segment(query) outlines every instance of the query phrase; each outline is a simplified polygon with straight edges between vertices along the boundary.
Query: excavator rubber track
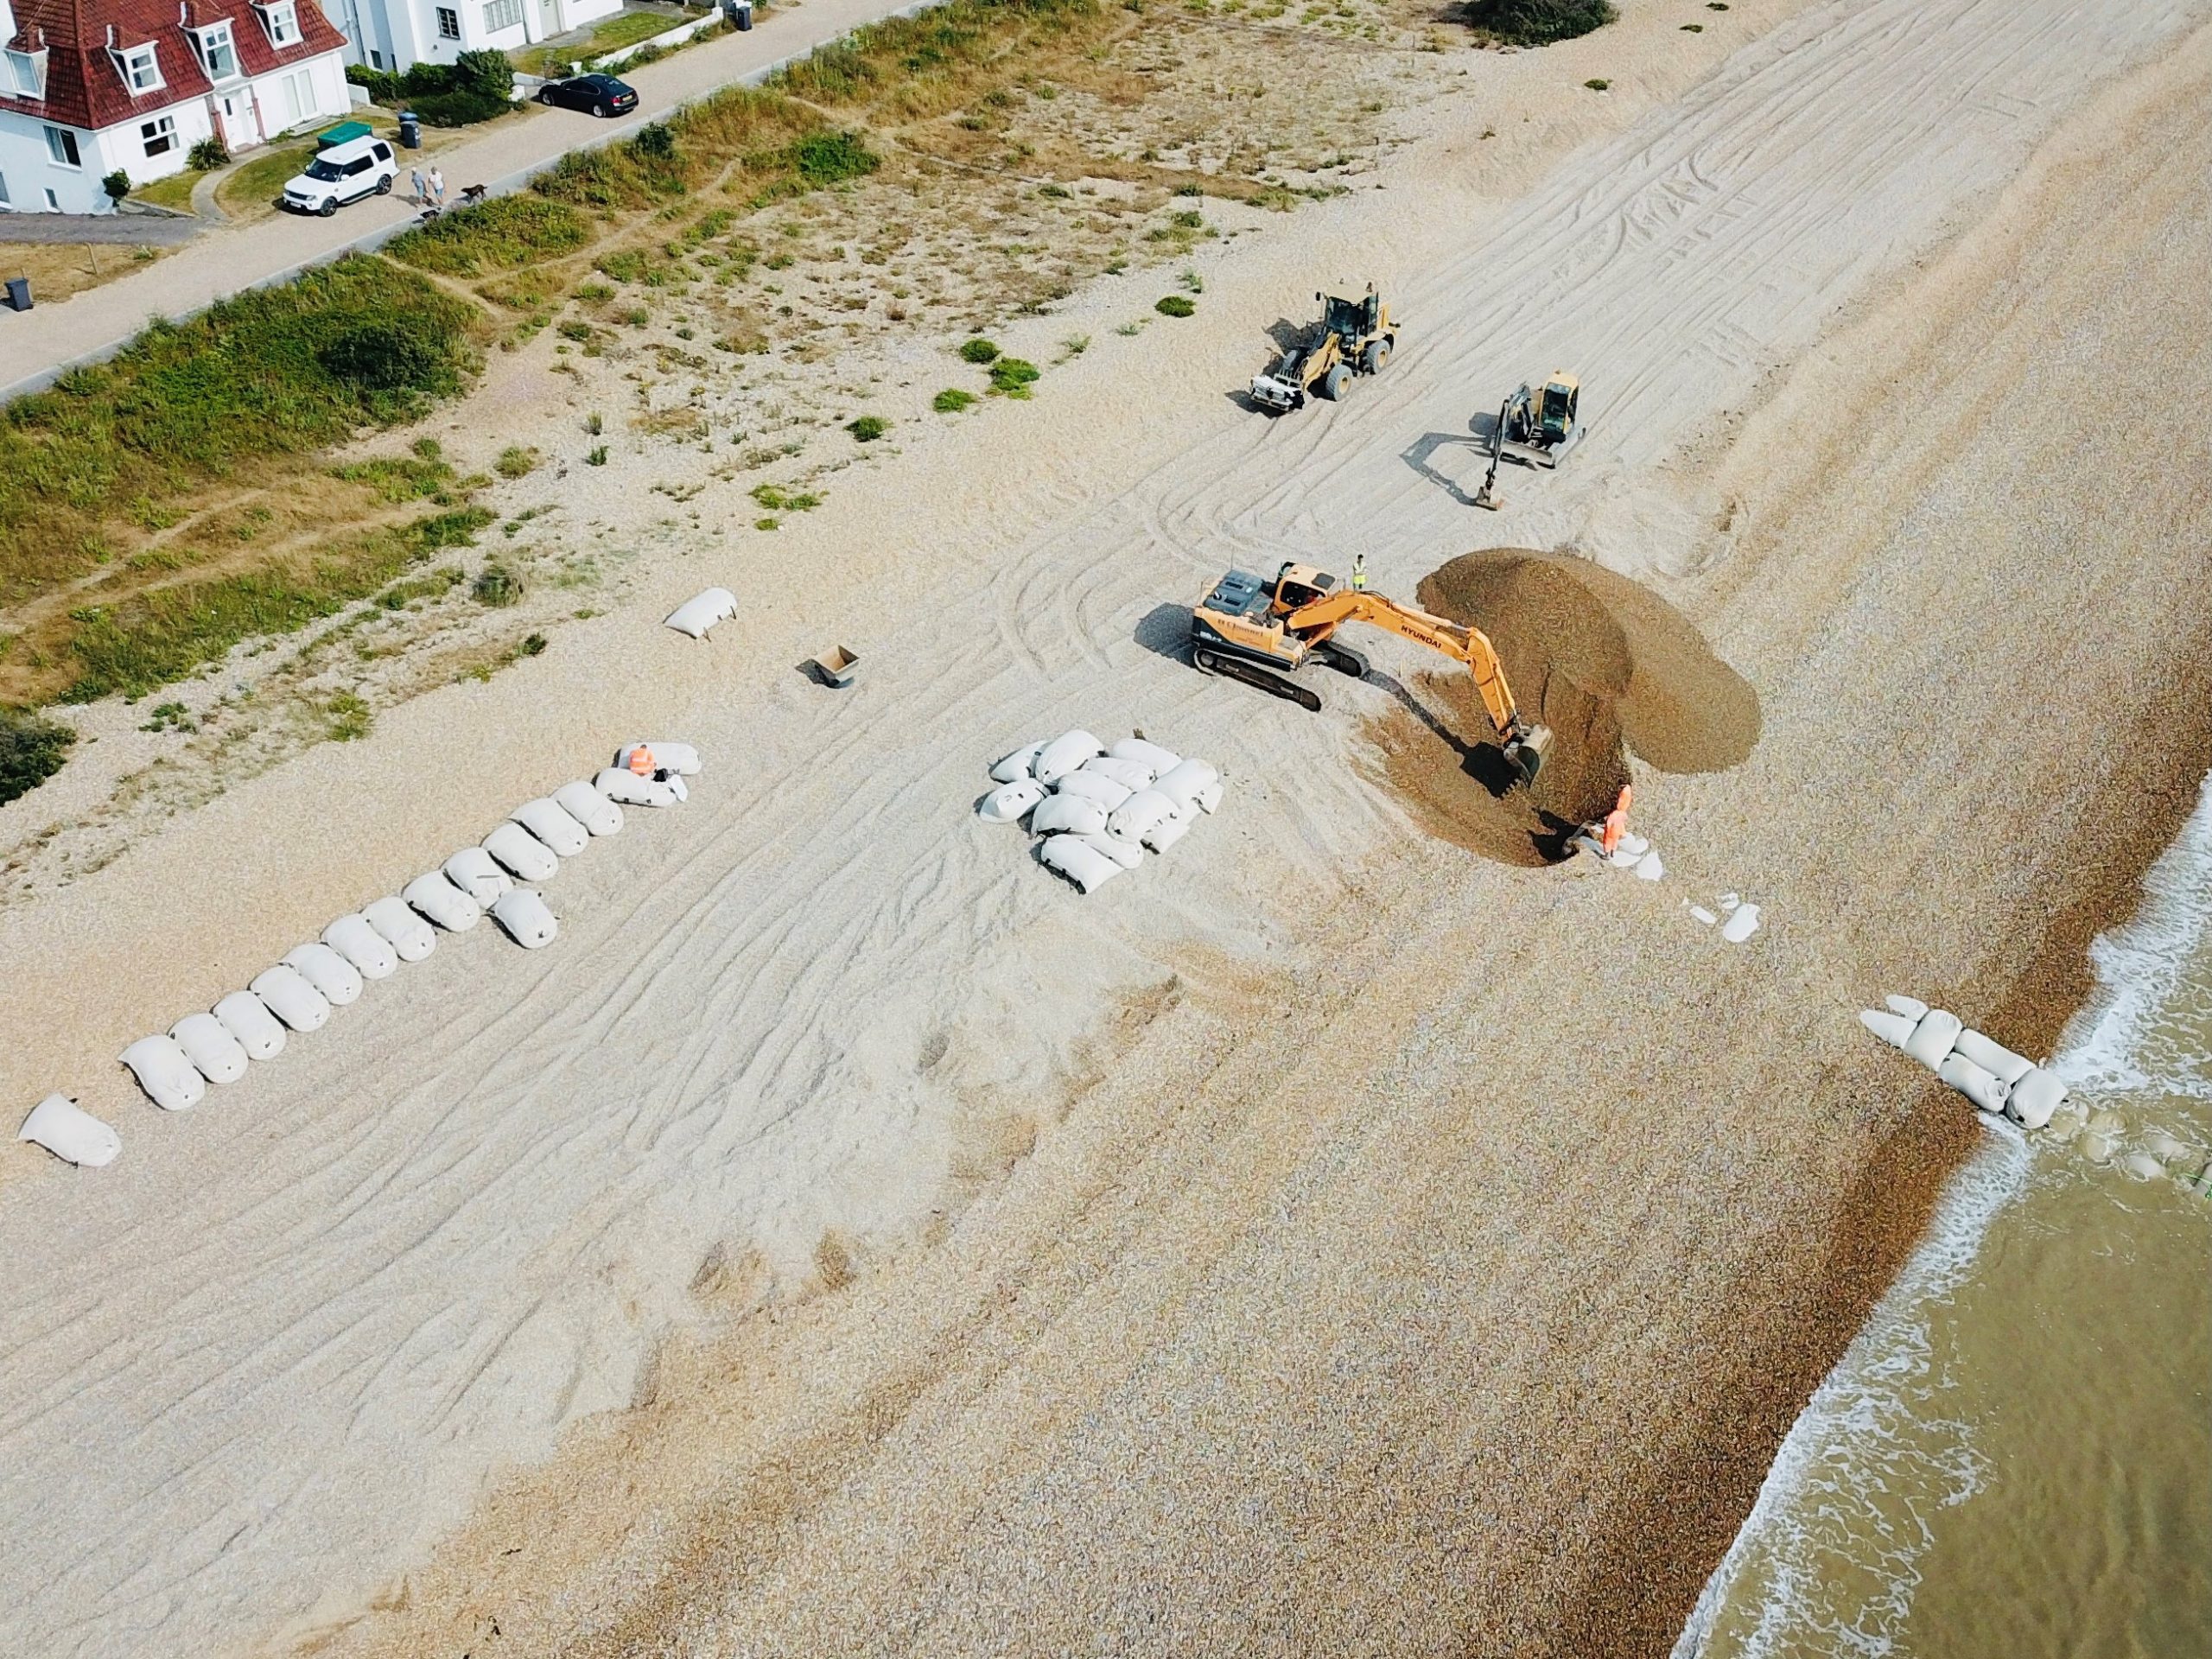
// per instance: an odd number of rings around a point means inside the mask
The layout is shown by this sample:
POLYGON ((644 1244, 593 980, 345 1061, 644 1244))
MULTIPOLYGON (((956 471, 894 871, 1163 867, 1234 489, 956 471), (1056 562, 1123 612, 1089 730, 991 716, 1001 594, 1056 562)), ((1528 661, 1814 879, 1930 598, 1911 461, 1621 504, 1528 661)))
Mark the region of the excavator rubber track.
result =
POLYGON ((1318 694, 1257 665, 1239 658, 1201 648, 1193 651, 1193 664, 1202 671, 1235 679, 1274 696, 1294 702, 1311 712, 1319 713, 1323 704, 1318 694))

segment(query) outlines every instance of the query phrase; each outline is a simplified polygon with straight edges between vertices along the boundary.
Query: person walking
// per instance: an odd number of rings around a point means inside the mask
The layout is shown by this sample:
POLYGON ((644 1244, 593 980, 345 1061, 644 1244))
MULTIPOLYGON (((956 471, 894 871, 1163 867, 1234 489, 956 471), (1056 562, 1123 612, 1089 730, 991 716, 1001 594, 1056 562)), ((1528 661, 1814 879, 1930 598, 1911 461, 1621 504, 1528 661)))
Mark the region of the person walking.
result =
POLYGON ((426 204, 427 192, 424 176, 421 168, 410 168, 410 200, 417 207, 426 204))
POLYGON ((434 164, 428 174, 428 182, 433 204, 442 209, 445 204, 446 187, 441 169, 434 164))
POLYGON ((1364 592, 1368 586, 1364 554, 1361 552, 1355 555, 1351 576, 1351 587, 1355 591, 1364 592))

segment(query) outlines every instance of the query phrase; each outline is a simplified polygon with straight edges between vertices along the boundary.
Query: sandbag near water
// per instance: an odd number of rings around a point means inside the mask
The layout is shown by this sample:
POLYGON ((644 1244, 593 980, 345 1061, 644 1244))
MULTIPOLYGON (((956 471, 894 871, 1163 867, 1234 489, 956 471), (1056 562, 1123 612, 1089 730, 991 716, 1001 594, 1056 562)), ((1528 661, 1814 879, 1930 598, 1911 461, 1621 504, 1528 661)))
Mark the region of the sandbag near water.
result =
POLYGON ((664 626, 694 639, 704 639, 714 625, 735 614, 736 601, 728 589, 711 587, 680 605, 664 619, 664 626))
POLYGON ((1160 824, 1177 817, 1189 815, 1179 812, 1177 803, 1154 788, 1138 791, 1109 816, 1109 827, 1111 833, 1126 841, 1146 841, 1160 824))
POLYGON ((1077 774, 1095 774, 1110 779, 1131 793, 1151 786, 1158 774, 1152 766, 1140 760, 1115 757, 1111 753, 1086 761, 1077 774))
POLYGON ((1032 772, 1037 781, 1048 786, 1057 784, 1063 776, 1078 768, 1083 763, 1104 753, 1104 747, 1092 734, 1077 728, 1048 742, 1038 754, 1032 772))
POLYGON ((464 931, 476 925, 482 913, 482 906, 473 895, 456 886, 442 870, 428 873, 411 880, 402 890, 400 897, 412 908, 437 926, 451 932, 464 931))
POLYGON ((655 740, 627 743, 617 751, 613 765, 626 769, 635 751, 641 748, 646 750, 655 769, 686 777, 699 775, 703 767, 697 749, 689 743, 671 740, 655 740))
POLYGON ((1963 1026, 1956 1016, 1942 1009, 1932 1008, 1917 1023, 1913 1034, 1904 1046, 1904 1052, 1934 1071, 1950 1052, 1963 1026))
POLYGON ((35 1143, 65 1161, 86 1167, 103 1167, 120 1153, 120 1137, 111 1127, 82 1109, 69 1097, 56 1092, 48 1096, 29 1112, 20 1128, 17 1140, 35 1143))
POLYGON ((1033 779, 1026 778, 1004 785, 986 797, 979 809, 979 815, 988 821, 996 823, 1017 823, 1046 798, 1046 789, 1033 779))
POLYGON ((482 908, 486 907, 512 885, 512 879, 481 845, 465 848, 447 860, 442 869, 448 880, 482 908))
POLYGON ((1900 1013, 1862 1008, 1859 1016, 1863 1025, 1880 1039, 1902 1050, 1911 1039, 1919 1023, 1919 1016, 1908 1016, 1900 1013))
POLYGON ((358 999, 363 989, 363 977, 356 968, 327 944, 319 941, 297 947, 283 958, 283 964, 297 971, 333 1007, 346 1006, 358 999))
POLYGON ((1064 833, 1080 836, 1107 833, 1109 823, 1109 812, 1097 801, 1056 792, 1039 804, 1031 816, 1030 827, 1033 832, 1040 835, 1064 833))
POLYGON ((399 961, 391 946, 362 916, 357 913, 337 918, 324 931, 321 941, 349 963, 365 980, 380 980, 396 972, 399 961))
POLYGON ((1114 759, 1136 761, 1150 767, 1155 779, 1172 770, 1180 763, 1182 757, 1173 751, 1140 737, 1133 736, 1116 741, 1107 748, 1107 755, 1114 759))
POLYGON ((989 769, 989 776, 996 784, 1007 785, 1032 779, 1037 757, 1046 746, 1046 740, 1039 740, 1022 746, 1002 758, 989 769))
POLYGON ((620 808, 584 780, 574 780, 556 790, 551 798, 595 838, 609 836, 620 832, 624 824, 620 808))
POLYGON ((198 1012, 184 1016, 172 1027, 168 1036, 207 1083, 227 1085, 243 1078, 249 1067, 249 1058, 245 1049, 212 1013, 198 1012))
POLYGON ((207 1079, 173 1038, 165 1035, 143 1038, 128 1046, 119 1057, 120 1062, 130 1070, 142 1089, 162 1109, 174 1111, 191 1109, 205 1097, 207 1079))
POLYGON ((1109 812, 1124 803, 1134 791, 1129 787, 1085 766, 1063 775, 1054 787, 1058 794, 1087 799, 1096 802, 1109 812))
POLYGON ((1122 865, 1087 842, 1081 835, 1062 834, 1052 836, 1042 843, 1039 856, 1045 864, 1069 879, 1086 895, 1122 872, 1122 865))
POLYGON ((2032 1130, 2044 1128, 2067 1096, 2067 1086, 2056 1076, 2040 1066, 2031 1066, 2012 1087, 2005 1106, 2005 1113, 2023 1128, 2032 1130))
POLYGON ((1141 844, 1122 841, 1109 834, 1102 832, 1081 836, 1086 843, 1114 861, 1125 870, 1136 869, 1144 861, 1144 849, 1141 844))
POLYGON ((680 798, 673 785, 646 777, 640 777, 622 768, 605 768, 593 779, 593 787, 613 802, 643 807, 670 807, 678 804, 680 798))
POLYGON ((1965 1096, 1980 1110, 1995 1113, 2004 1110, 2009 1088, 1993 1073, 1954 1052, 1941 1063, 1936 1071, 1941 1080, 1965 1096))
POLYGON ((1216 809, 1220 800, 1219 775, 1214 767, 1202 760, 1185 759, 1159 778, 1152 788, 1171 800, 1179 810, 1195 806, 1209 812, 1216 809))
POLYGON ((288 1034, 283 1024, 259 997, 250 990, 230 993, 215 1003, 212 1013, 254 1062, 265 1062, 277 1057, 285 1046, 288 1034))
POLYGON ((2010 1086, 2031 1069, 2034 1063, 1978 1032, 1963 1028, 1954 1045, 1955 1052, 2010 1086))
POLYGON ((528 887, 518 887, 501 895, 490 912, 498 924, 517 944, 526 949, 538 949, 550 943, 557 934, 557 922, 540 894, 528 887))
POLYGON ((541 882, 551 879, 558 871, 558 857, 518 823, 509 821, 496 827, 482 842, 482 848, 520 882, 541 882))
POLYGON ((332 1004, 303 974, 289 963, 280 963, 253 978, 249 987, 270 1010, 290 1029, 298 1033, 319 1030, 329 1019, 332 1004))
POLYGON ((429 925, 398 895, 388 895, 369 904, 361 913, 369 925, 391 947, 403 963, 414 963, 426 958, 435 949, 435 933, 429 925))
POLYGON ((550 798, 541 798, 524 803, 510 815, 512 821, 518 823, 559 856, 566 858, 579 856, 588 843, 589 834, 586 828, 550 798))

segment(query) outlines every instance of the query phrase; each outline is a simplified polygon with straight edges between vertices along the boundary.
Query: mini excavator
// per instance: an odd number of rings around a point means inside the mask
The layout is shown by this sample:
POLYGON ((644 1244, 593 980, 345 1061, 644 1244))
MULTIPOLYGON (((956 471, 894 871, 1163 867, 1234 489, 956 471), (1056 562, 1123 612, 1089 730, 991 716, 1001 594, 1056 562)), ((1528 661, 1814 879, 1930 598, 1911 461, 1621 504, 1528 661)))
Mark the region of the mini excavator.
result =
POLYGON ((1338 629, 1346 621, 1361 621, 1391 632, 1467 664, 1510 761, 1526 784, 1535 779, 1551 741, 1548 728, 1522 721, 1492 644, 1482 632, 1366 589, 1351 588, 1313 566, 1284 563, 1271 587, 1258 576, 1233 569, 1220 579, 1192 613, 1192 658, 1199 671, 1231 677, 1318 713, 1322 704, 1319 694, 1287 677, 1313 663, 1357 678, 1369 666, 1359 652, 1335 639, 1338 629))

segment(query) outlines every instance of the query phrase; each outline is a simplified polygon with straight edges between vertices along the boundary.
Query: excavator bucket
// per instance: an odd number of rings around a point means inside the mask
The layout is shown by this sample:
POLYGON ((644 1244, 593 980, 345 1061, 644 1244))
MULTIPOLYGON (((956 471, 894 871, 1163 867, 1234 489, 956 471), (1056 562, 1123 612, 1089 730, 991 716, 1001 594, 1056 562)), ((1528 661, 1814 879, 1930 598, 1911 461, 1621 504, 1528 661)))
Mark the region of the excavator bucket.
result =
POLYGON ((1548 727, 1539 724, 1529 728, 1518 737, 1509 741, 1504 748, 1505 756, 1521 775, 1524 786, 1533 785, 1541 769, 1553 740, 1553 734, 1548 727))

